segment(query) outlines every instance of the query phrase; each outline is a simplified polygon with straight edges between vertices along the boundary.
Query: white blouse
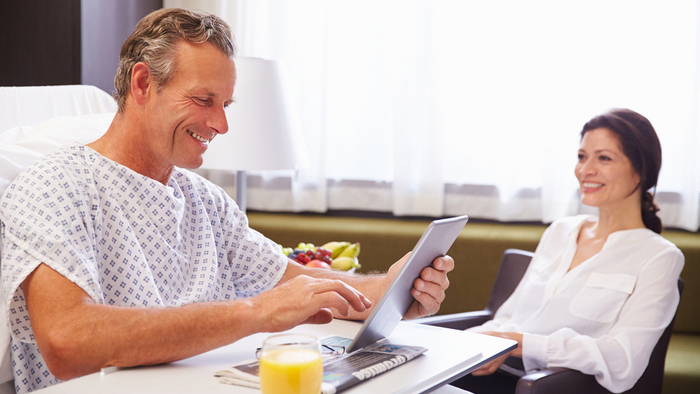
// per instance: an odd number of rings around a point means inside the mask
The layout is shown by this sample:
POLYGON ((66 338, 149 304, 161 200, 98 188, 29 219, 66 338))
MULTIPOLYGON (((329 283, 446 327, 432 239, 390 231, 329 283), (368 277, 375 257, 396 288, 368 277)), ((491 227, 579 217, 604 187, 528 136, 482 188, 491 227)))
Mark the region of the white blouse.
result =
POLYGON ((545 231, 523 279, 509 299, 499 308, 493 320, 469 330, 476 332, 491 331, 514 331, 523 333, 522 349, 524 366, 527 372, 548 367, 568 367, 595 376, 600 385, 613 392, 622 392, 632 387, 644 372, 653 349, 664 330, 674 316, 680 297, 677 288, 677 281, 684 265, 684 256, 675 245, 649 229, 634 229, 615 232, 609 235, 601 251, 568 272, 576 251, 579 232, 584 222, 597 220, 595 216, 581 215, 557 220, 545 231))

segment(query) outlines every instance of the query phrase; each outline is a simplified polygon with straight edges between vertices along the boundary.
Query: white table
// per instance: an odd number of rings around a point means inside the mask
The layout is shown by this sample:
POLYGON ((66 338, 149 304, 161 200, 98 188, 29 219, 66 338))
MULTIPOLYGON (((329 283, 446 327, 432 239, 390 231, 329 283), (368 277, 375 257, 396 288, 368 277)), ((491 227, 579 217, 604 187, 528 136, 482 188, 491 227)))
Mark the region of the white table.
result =
MULTIPOLYGON (((405 364, 384 373, 343 392, 348 394, 371 393, 401 393, 452 392, 440 387, 516 347, 516 341, 413 323, 404 321, 399 324, 390 338, 393 342, 410 345, 423 346, 429 349, 425 354, 405 364)), ((164 393, 173 394, 184 393, 259 394, 259 390, 223 384, 213 376, 216 371, 227 368, 238 362, 253 358, 255 350, 269 334, 255 334, 228 345, 188 359, 159 366, 116 369, 111 372, 92 374, 37 391, 43 394, 74 393, 120 393, 145 394, 164 393)), ((290 331, 302 332, 318 336, 339 335, 352 338, 360 327, 360 323, 336 319, 328 325, 302 325, 290 331)))

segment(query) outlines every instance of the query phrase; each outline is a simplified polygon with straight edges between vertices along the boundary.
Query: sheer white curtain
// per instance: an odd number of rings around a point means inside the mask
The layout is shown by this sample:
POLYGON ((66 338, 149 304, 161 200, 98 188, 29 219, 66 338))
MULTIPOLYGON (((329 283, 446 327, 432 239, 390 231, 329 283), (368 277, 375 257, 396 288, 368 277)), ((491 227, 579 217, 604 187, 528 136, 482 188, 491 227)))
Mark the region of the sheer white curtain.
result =
POLYGON ((421 23, 431 9, 426 5, 402 7, 399 2, 364 3, 361 7, 338 7, 340 3, 317 1, 283 2, 239 2, 238 32, 241 55, 269 58, 278 61, 286 77, 289 101, 299 115, 299 124, 306 136, 307 150, 298 154, 308 155, 312 163, 311 168, 300 172, 293 180, 291 190, 278 188, 269 174, 263 174, 261 186, 251 185, 249 193, 250 207, 254 209, 287 209, 323 212, 330 208, 390 211, 399 214, 439 216, 443 214, 444 194, 440 148, 441 129, 435 125, 436 112, 433 108, 432 58, 424 53, 431 45, 429 26, 421 23), (367 26, 384 26, 381 36, 367 26))
POLYGON ((578 203, 576 182, 573 174, 580 128, 592 117, 614 107, 628 107, 650 118, 660 137, 665 157, 657 193, 664 225, 697 231, 700 221, 700 78, 697 1, 669 2, 630 0, 570 2, 544 1, 364 1, 298 0, 294 1, 238 0, 235 22, 241 56, 262 57, 280 62, 288 98, 307 141, 307 154, 313 166, 296 174, 262 173, 251 180, 248 202, 250 209, 324 212, 329 209, 352 209, 385 211, 400 215, 442 216, 468 213, 471 217, 511 221, 548 221, 587 210, 578 203))

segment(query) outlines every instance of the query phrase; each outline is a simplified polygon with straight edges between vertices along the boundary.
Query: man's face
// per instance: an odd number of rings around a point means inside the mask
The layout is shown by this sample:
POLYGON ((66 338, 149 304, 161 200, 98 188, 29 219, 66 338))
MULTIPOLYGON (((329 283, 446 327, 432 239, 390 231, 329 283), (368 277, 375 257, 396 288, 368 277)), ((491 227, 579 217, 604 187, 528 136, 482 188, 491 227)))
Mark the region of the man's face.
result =
POLYGON ((149 95, 148 110, 146 114, 148 127, 146 139, 149 145, 154 166, 193 168, 201 166, 204 154, 211 140, 218 134, 223 134, 229 131, 224 109, 231 103, 236 76, 235 62, 209 43, 195 45, 180 41, 177 49, 174 75, 158 93, 155 83, 149 86, 149 95))

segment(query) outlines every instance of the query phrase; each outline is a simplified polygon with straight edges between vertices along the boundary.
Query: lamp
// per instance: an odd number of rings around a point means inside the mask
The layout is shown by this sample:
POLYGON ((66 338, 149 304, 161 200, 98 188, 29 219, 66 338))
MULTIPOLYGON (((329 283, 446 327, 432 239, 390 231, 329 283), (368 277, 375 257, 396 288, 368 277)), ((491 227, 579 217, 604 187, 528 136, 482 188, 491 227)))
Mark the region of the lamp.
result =
POLYGON ((298 154, 303 143, 303 137, 291 127, 289 115, 284 103, 278 69, 274 62, 258 58, 236 58, 237 79, 234 91, 235 101, 226 112, 230 132, 218 136, 211 142, 205 154, 202 169, 236 171, 236 202, 245 213, 246 207, 246 171, 260 170, 300 169, 308 166, 308 157, 298 154))

